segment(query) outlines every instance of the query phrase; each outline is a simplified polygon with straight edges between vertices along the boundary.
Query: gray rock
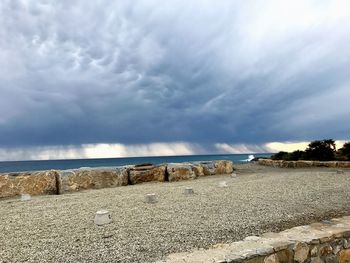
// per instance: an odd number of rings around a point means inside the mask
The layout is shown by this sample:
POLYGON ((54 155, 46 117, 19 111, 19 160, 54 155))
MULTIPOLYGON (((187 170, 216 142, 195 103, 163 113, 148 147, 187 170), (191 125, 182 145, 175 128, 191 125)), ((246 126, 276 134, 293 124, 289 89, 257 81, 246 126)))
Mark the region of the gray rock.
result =
POLYGON ((167 166, 168 179, 170 182, 177 181, 193 179, 197 178, 196 177, 196 175, 192 168, 193 167, 189 164, 178 164, 172 163, 167 166))
POLYGON ((153 166, 150 165, 142 167, 139 166, 135 168, 130 169, 129 174, 129 180, 131 184, 137 184, 147 182, 157 181, 160 182, 164 182, 166 177, 165 173, 166 171, 166 166, 163 165, 159 166, 153 166))

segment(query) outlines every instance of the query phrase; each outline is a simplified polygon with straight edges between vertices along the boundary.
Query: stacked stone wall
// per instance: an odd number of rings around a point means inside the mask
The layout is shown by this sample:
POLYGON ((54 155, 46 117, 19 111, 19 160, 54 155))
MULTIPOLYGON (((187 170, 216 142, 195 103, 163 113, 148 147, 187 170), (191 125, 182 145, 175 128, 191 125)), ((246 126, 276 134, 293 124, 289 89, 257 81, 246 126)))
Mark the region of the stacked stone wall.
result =
POLYGON ((308 225, 296 227, 277 233, 266 233, 261 236, 250 236, 241 241, 228 244, 218 244, 209 249, 196 250, 191 252, 171 254, 164 260, 157 263, 173 263, 177 262, 190 263, 203 262, 226 263, 322 263, 346 263, 350 262, 350 216, 345 217, 308 225))
POLYGON ((266 166, 268 166, 280 168, 298 168, 319 167, 340 168, 350 168, 350 161, 308 161, 304 160, 296 161, 273 160, 271 159, 258 159, 258 164, 266 166))

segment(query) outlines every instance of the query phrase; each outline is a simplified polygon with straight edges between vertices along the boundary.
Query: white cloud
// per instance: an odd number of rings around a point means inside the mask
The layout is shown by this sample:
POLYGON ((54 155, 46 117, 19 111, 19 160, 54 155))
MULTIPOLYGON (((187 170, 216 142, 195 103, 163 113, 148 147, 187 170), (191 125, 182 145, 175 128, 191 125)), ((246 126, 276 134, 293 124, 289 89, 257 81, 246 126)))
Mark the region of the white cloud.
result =
POLYGON ((0 148, 0 160, 4 161, 25 160, 41 160, 64 159, 104 158, 130 157, 147 156, 165 156, 186 155, 190 155, 204 153, 204 151, 200 146, 193 144, 182 142, 176 142, 172 143, 157 143, 132 145, 114 144, 84 144, 80 146, 52 146, 36 147, 4 148, 0 148))
MULTIPOLYGON (((221 143, 215 144, 216 149, 220 152, 233 154, 256 153, 273 153, 281 151, 291 152, 297 150, 305 150, 310 142, 270 142, 268 143, 264 143, 259 145, 249 144, 231 144, 221 143)), ((337 149, 341 148, 346 141, 344 140, 337 140, 336 145, 337 149)))
MULTIPOLYGON (((32 160, 43 160, 66 159, 104 158, 132 157, 149 156, 170 156, 185 155, 208 154, 237 154, 260 153, 271 153, 281 151, 285 151, 289 152, 297 150, 304 150, 310 142, 273 142, 261 144, 235 144, 219 143, 205 147, 197 144, 185 142, 175 142, 171 143, 161 143, 139 144, 130 145, 118 144, 85 144, 78 146, 54 146, 32 147, 8 148, 0 148, 0 161, 32 160)), ((341 148, 346 141, 340 140, 336 142, 337 148, 341 148)))
MULTIPOLYGON (((266 149, 270 149, 270 152, 276 152, 283 151, 290 152, 298 150, 305 150, 307 147, 309 143, 310 142, 269 142, 271 143, 267 143, 264 145, 268 148, 266 149)), ((344 140, 336 140, 335 143, 336 143, 336 147, 337 149, 341 148, 346 141, 344 140)))
POLYGON ((214 145, 218 151, 218 152, 232 154, 236 154, 255 153, 262 153, 271 152, 270 149, 271 148, 266 147, 266 145, 243 144, 230 144, 222 143, 218 143, 214 145))

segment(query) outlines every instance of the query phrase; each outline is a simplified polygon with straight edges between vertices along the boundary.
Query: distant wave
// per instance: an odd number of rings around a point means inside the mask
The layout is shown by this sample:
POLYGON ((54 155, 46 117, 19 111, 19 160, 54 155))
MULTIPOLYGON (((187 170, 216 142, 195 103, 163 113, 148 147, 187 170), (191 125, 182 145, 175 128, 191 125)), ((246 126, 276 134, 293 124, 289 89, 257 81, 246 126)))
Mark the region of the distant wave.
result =
POLYGON ((252 161, 255 157, 254 155, 248 155, 248 158, 246 159, 240 160, 243 162, 248 162, 252 161))

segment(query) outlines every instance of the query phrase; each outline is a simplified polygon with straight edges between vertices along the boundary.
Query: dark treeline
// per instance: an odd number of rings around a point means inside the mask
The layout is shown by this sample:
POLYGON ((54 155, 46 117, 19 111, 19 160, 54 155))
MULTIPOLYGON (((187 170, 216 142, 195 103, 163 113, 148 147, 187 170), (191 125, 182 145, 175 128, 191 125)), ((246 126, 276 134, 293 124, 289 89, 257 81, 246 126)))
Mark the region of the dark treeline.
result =
POLYGON ((305 151, 298 150, 293 152, 286 152, 282 151, 273 155, 270 159, 277 160, 295 161, 299 160, 332 161, 336 160, 343 161, 350 161, 350 142, 346 142, 343 147, 337 150, 334 139, 326 139, 324 140, 317 140, 310 143, 305 151))

